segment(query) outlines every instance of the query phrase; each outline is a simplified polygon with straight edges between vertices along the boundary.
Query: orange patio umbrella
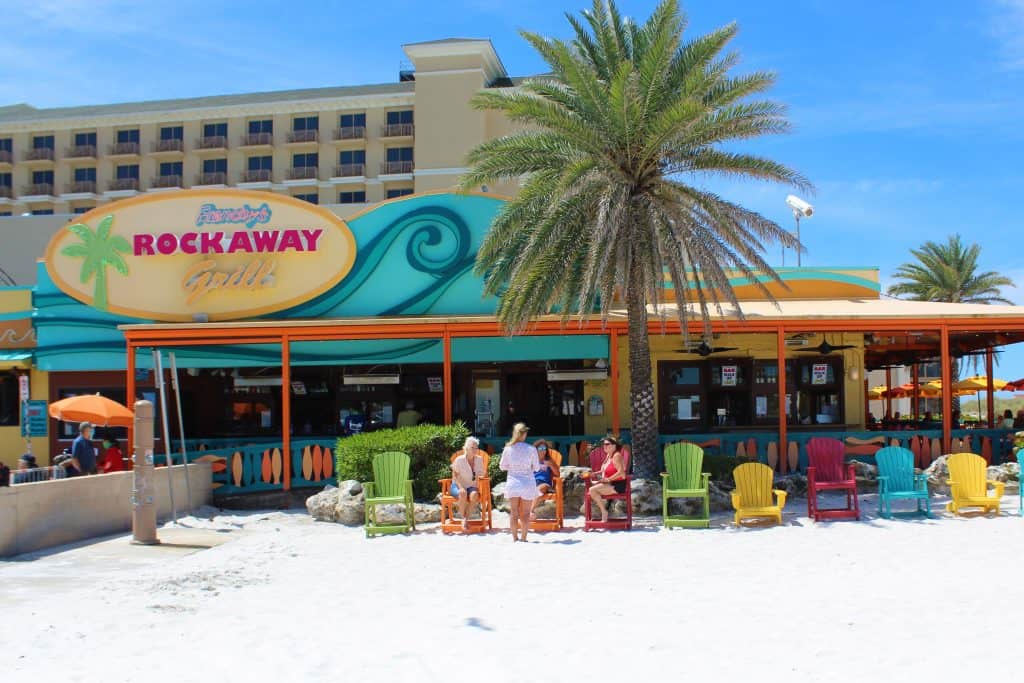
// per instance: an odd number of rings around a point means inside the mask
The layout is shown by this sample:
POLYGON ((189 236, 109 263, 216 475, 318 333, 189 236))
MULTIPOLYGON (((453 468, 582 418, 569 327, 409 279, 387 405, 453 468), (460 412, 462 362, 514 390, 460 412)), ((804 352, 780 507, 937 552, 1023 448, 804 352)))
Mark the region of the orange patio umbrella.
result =
POLYGON ((117 402, 98 394, 86 394, 63 399, 48 405, 48 412, 51 417, 67 422, 80 422, 87 421, 99 426, 132 427, 134 419, 134 412, 117 402))

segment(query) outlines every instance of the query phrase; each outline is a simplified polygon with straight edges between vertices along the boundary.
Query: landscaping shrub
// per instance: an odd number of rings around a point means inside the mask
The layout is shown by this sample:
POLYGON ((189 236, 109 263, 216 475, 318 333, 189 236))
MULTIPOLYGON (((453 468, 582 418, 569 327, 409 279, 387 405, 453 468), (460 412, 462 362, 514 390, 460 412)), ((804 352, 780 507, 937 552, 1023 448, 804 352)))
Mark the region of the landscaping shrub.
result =
POLYGON ((735 485, 733 479, 732 473, 734 468, 741 464, 748 461, 733 456, 723 455, 711 455, 705 454, 703 461, 703 465, 702 470, 711 474, 711 479, 717 483, 725 484, 731 487, 735 485))
POLYGON ((339 438, 336 450, 336 468, 338 480, 355 480, 363 482, 373 481, 372 460, 376 454, 392 451, 404 452, 410 456, 410 476, 413 481, 414 497, 418 500, 433 500, 439 491, 438 480, 450 476, 450 455, 461 448, 469 432, 463 423, 457 422, 449 426, 426 424, 395 429, 385 429, 339 438))

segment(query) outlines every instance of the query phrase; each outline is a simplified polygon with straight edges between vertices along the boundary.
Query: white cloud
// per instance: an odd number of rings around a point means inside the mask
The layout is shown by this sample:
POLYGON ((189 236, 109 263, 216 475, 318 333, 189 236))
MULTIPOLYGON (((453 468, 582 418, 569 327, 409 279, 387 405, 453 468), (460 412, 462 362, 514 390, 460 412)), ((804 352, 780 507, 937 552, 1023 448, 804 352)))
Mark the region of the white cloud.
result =
POLYGON ((1024 0, 995 0, 995 11, 992 23, 992 35, 998 41, 1004 66, 1010 69, 1017 70, 1024 69, 1024 0))

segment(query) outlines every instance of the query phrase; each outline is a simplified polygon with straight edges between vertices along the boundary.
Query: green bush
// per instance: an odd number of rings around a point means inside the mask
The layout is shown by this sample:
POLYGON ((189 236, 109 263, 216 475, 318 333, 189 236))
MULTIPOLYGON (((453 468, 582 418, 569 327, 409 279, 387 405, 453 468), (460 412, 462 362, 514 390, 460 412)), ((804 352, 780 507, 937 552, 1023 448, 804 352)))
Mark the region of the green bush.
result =
POLYGON ((492 489, 500 483, 505 482, 507 478, 507 473, 499 469, 499 465, 501 457, 502 450, 500 449, 490 456, 490 460, 488 464, 488 474, 490 481, 490 485, 492 489))
POLYGON ((733 475, 732 476, 733 469, 748 460, 742 460, 733 456, 723 455, 713 455, 705 454, 703 461, 703 465, 702 470, 711 474, 711 479, 717 483, 727 484, 729 486, 734 486, 733 475))
POLYGON ((392 451, 404 452, 410 456, 410 475, 413 480, 414 496, 417 500, 433 500, 439 491, 438 480, 450 476, 450 455, 461 448, 469 432, 463 423, 457 422, 449 426, 425 424, 405 428, 380 430, 341 438, 337 441, 336 456, 336 469, 338 481, 353 480, 368 482, 373 480, 372 461, 376 454, 392 451))

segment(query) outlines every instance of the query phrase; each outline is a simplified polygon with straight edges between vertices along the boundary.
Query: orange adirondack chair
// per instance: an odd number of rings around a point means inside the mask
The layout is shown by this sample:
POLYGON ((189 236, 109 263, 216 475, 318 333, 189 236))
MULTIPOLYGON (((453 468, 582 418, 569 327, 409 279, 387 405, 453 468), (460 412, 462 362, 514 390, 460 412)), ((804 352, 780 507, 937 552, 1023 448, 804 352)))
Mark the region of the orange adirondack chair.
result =
MULTIPOLYGON (((439 480, 441 491, 441 528, 444 533, 463 532, 461 519, 455 517, 458 499, 451 495, 452 477, 439 480)), ((468 523, 468 531, 473 532, 489 531, 492 527, 492 502, 489 477, 485 475, 477 479, 480 502, 480 519, 471 519, 468 523)), ((483 460, 485 474, 489 465, 490 455, 481 448, 479 454, 483 460)), ((450 457, 451 464, 464 452, 460 449, 450 457)))
MULTIPOLYGON (((539 518, 531 521, 529 528, 536 531, 559 531, 563 529, 564 520, 563 482, 561 476, 552 478, 552 491, 546 494, 542 494, 538 497, 543 501, 554 501, 555 507, 555 518, 539 518)), ((557 466, 561 467, 563 460, 562 453, 549 447, 548 453, 557 466)))

